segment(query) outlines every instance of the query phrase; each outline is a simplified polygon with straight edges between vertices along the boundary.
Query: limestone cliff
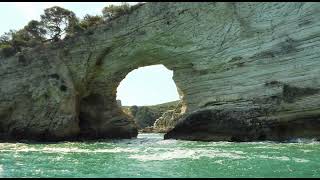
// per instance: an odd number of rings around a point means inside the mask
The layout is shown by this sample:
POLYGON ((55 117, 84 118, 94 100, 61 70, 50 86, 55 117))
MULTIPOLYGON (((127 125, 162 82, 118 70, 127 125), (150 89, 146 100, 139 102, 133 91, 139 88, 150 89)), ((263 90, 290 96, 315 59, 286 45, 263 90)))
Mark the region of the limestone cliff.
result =
POLYGON ((128 15, 122 16, 95 28, 90 29, 84 33, 60 42, 45 45, 28 50, 9 58, 0 58, 0 129, 1 139, 63 140, 78 137, 94 138, 115 137, 136 137, 138 127, 118 108, 116 100, 116 89, 120 82, 130 71, 143 66, 161 64, 174 71, 173 78, 179 90, 182 102, 182 111, 185 115, 173 130, 167 134, 165 138, 174 138, 208 140, 225 140, 284 139, 292 136, 313 137, 320 137, 320 55, 319 51, 320 41, 320 4, 311 2, 277 3, 244 2, 172 3, 161 2, 157 3, 147 3, 128 15))
POLYGON ((182 104, 182 103, 180 100, 175 106, 167 109, 160 117, 156 119, 153 125, 153 131, 156 132, 167 132, 175 127, 175 126, 178 121, 183 115, 184 113, 181 112, 182 104))
POLYGON ((154 124, 157 119, 161 117, 169 111, 171 111, 175 109, 179 102, 180 101, 172 101, 174 102, 170 102, 156 105, 148 106, 123 106, 121 107, 124 112, 133 118, 133 119, 136 123, 138 127, 138 129, 142 129, 148 127, 153 127, 154 124))

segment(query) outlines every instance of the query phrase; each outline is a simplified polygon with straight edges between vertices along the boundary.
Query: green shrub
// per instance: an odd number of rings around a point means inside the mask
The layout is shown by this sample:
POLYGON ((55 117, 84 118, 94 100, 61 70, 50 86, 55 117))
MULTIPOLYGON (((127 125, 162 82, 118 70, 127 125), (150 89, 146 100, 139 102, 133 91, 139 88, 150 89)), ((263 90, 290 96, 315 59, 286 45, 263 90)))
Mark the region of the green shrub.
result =
POLYGON ((88 15, 85 15, 83 19, 80 23, 80 27, 84 29, 86 29, 90 27, 95 26, 102 23, 103 21, 103 20, 102 16, 96 15, 97 16, 93 16, 86 14, 88 15))
POLYGON ((131 7, 128 3, 122 3, 120 6, 112 5, 103 8, 102 12, 102 16, 97 15, 95 16, 87 15, 80 21, 72 11, 56 6, 49 8, 45 9, 43 14, 40 16, 42 21, 31 20, 24 28, 17 31, 11 30, 0 37, 0 55, 6 57, 11 56, 18 52, 21 52, 24 48, 33 47, 37 46, 49 41, 59 41, 64 34, 66 39, 68 39, 81 32, 84 32, 88 34, 92 33, 92 31, 86 31, 88 28, 96 26, 103 23, 105 19, 106 20, 110 20, 125 14, 129 14, 136 9, 143 5, 145 3, 139 3, 131 7))
POLYGON ((4 57, 9 57, 15 54, 16 52, 15 48, 14 48, 10 45, 0 45, 0 55, 4 57))
POLYGON ((130 5, 127 3, 123 3, 119 6, 113 5, 106 6, 108 7, 103 8, 102 13, 104 18, 108 19, 120 16, 125 14, 129 14, 130 12, 130 5))

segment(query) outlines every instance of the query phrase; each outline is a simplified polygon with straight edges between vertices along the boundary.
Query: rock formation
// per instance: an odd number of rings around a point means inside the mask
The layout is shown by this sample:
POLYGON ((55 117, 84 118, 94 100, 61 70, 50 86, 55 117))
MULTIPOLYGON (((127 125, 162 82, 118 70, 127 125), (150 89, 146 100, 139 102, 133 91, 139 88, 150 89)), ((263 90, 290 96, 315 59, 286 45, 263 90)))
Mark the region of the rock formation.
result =
POLYGON ((163 113, 162 114, 159 118, 156 119, 153 125, 153 131, 156 132, 167 132, 175 127, 175 126, 178 121, 183 115, 184 113, 181 112, 182 104, 182 103, 180 100, 179 103, 174 106, 175 107, 169 108, 163 113))
POLYGON ((125 113, 132 117, 135 122, 136 122, 138 129, 139 130, 140 130, 147 127, 153 127, 154 124, 157 119, 161 117, 168 112, 174 110, 179 102, 180 101, 172 101, 174 102, 170 102, 156 105, 148 106, 123 106, 122 109, 125 113))
POLYGON ((320 55, 319 51, 320 41, 320 4, 311 2, 277 3, 244 2, 172 3, 161 2, 157 3, 147 3, 134 11, 129 15, 122 16, 83 33, 60 42, 39 46, 8 58, 0 58, 0 139, 66 140, 79 137, 88 138, 120 137, 125 138, 137 136, 137 128, 134 122, 121 111, 116 102, 116 89, 120 82, 130 71, 143 66, 161 64, 174 71, 173 78, 179 90, 182 102, 182 111, 185 115, 171 131, 167 133, 166 138, 175 138, 201 140, 225 140, 284 139, 293 137, 320 137, 319 123, 320 115, 320 55))

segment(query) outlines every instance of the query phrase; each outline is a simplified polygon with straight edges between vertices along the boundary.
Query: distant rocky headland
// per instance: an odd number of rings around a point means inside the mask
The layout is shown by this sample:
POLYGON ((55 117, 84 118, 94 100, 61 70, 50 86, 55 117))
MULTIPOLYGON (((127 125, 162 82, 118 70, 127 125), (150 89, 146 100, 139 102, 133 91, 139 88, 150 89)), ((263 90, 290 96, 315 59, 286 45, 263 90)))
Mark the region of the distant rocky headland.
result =
POLYGON ((175 125, 177 120, 184 114, 182 113, 181 112, 181 105, 182 105, 181 101, 172 101, 174 102, 170 102, 156 105, 148 106, 123 106, 121 107, 124 112, 130 116, 134 120, 137 125, 140 132, 160 132, 162 133, 167 132, 172 129, 173 129, 175 125))
POLYGON ((11 56, 0 56, 0 140, 18 140, 24 139, 42 141, 57 141, 81 139, 116 138, 129 138, 136 137, 139 129, 152 126, 160 131, 166 132, 165 138, 208 141, 251 141, 270 140, 279 141, 295 138, 320 138, 320 3, 312 2, 200 2, 158 2, 146 3, 135 10, 60 41, 28 48, 11 56), (182 101, 167 108, 141 107, 129 107, 123 111, 116 101, 116 92, 119 84, 129 72, 140 67, 161 64, 173 71, 173 77, 182 101))

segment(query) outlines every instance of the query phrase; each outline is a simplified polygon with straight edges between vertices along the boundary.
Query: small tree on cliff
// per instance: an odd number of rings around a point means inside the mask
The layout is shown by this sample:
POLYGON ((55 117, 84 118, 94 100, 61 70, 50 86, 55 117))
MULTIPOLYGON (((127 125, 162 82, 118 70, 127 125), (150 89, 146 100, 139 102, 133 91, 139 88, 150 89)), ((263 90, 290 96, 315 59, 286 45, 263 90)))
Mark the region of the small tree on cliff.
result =
POLYGON ((11 32, 13 32, 11 29, 9 33, 7 33, 7 32, 1 36, 0 37, 0 55, 6 57, 13 55, 15 52, 14 48, 11 45, 11 32))
POLYGON ((28 33, 25 29, 21 29, 12 33, 12 37, 11 44, 14 49, 18 52, 20 52, 22 49, 22 47, 28 47, 28 43, 31 39, 30 35, 28 33))
POLYGON ((97 15, 96 16, 92 16, 88 14, 86 15, 85 15, 83 19, 80 23, 80 26, 85 29, 87 29, 89 27, 95 26, 102 23, 103 22, 103 18, 101 16, 97 15))
POLYGON ((32 19, 24 28, 17 31, 11 30, 0 37, 0 46, 1 54, 5 56, 6 57, 15 54, 16 52, 20 52, 24 48, 29 47, 33 47, 38 44, 41 44, 45 39, 45 31, 42 27, 41 23, 37 21, 33 20, 32 19))
POLYGON ((78 22, 78 20, 73 12, 63 8, 57 6, 53 6, 55 7, 48 8, 44 10, 44 14, 42 15, 41 16, 41 21, 43 24, 47 33, 50 37, 52 39, 48 39, 50 40, 57 41, 61 39, 62 35, 73 32, 73 28, 78 22))
POLYGON ((30 33, 29 34, 34 40, 39 41, 43 41, 47 38, 45 37, 47 32, 44 27, 43 23, 35 20, 31 20, 24 28, 26 32, 30 33))
POLYGON ((16 31, 12 30, 11 29, 9 33, 5 33, 5 35, 1 36, 0 40, 1 54, 5 56, 9 56, 21 51, 22 49, 22 47, 27 47, 31 37, 28 34, 24 29, 23 29, 16 31))
POLYGON ((8 45, 10 41, 10 34, 8 33, 6 33, 0 36, 0 45, 8 45))
POLYGON ((105 19, 109 19, 120 16, 124 14, 128 14, 130 11, 130 5, 127 3, 123 3, 119 6, 114 5, 110 5, 108 6, 103 8, 102 12, 103 16, 105 19))

